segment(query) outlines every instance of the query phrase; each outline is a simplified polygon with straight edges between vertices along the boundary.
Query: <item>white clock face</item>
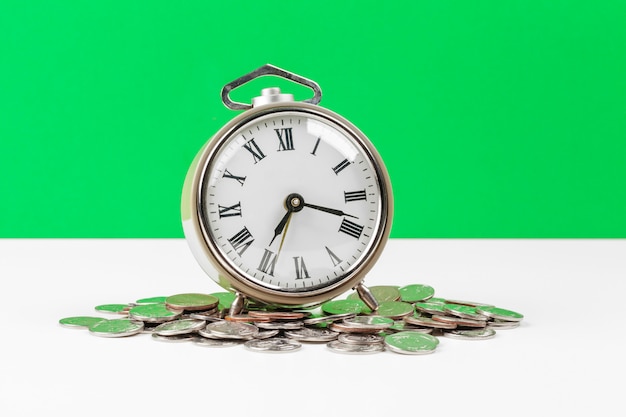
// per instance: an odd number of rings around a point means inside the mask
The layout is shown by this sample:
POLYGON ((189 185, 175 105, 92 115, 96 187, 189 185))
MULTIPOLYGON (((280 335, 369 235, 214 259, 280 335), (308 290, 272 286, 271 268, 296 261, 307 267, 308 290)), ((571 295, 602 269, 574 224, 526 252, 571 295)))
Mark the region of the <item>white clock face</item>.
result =
POLYGON ((319 116, 300 111, 281 111, 256 118, 234 131, 226 142, 217 148, 203 179, 200 200, 203 227, 222 258, 246 280, 264 288, 291 293, 311 291, 335 284, 356 268, 368 255, 383 220, 381 193, 378 174, 368 154, 346 130, 319 116))

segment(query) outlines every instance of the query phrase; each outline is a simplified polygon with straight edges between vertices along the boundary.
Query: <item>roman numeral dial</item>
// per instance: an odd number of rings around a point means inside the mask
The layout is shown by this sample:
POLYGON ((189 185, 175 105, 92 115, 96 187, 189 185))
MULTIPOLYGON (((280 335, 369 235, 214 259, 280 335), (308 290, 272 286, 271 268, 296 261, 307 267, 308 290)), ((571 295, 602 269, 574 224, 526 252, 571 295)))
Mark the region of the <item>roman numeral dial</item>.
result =
POLYGON ((225 139, 218 138, 210 162, 205 169, 205 181, 202 186, 202 218, 205 235, 211 239, 215 259, 228 265, 220 269, 222 276, 232 277, 247 285, 280 293, 307 293, 330 287, 345 279, 349 279, 370 255, 373 239, 381 223, 381 191, 375 162, 371 155, 344 125, 336 124, 321 116, 292 109, 264 114, 234 127, 225 139))

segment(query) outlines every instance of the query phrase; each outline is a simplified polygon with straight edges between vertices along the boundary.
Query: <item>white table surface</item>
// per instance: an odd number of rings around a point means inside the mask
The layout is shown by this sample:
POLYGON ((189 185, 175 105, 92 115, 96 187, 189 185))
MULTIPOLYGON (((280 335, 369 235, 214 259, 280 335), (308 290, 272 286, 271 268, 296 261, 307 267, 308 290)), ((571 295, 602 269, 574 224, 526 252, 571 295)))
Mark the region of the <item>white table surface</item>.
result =
POLYGON ((380 260, 366 280, 367 285, 402 285, 417 283, 432 285, 440 297, 487 302, 525 314, 521 328, 499 331, 494 340, 466 341, 443 338, 435 354, 414 356, 386 352, 373 355, 343 355, 330 351, 323 345, 305 345, 300 351, 287 354, 262 354, 241 347, 215 349, 189 344, 157 342, 146 335, 115 339, 95 337, 86 331, 64 328, 57 321, 67 316, 96 315, 95 305, 130 302, 139 298, 189 292, 216 292, 222 290, 201 271, 183 239, 0 239, 0 288, 2 319, 0 366, 0 416, 217 415, 336 415, 393 416, 454 415, 473 416, 624 415, 626 356, 625 320, 626 274, 626 240, 391 240, 380 260))

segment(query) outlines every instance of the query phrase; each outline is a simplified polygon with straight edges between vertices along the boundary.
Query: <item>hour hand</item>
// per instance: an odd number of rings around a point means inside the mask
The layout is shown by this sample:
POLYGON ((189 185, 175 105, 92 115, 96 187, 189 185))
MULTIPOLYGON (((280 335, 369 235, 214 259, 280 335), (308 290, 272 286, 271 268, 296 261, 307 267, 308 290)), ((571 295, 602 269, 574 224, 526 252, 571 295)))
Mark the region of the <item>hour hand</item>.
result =
POLYGON ((293 211, 288 208, 287 212, 286 213, 280 221, 278 225, 274 230, 274 235, 270 243, 270 246, 276 238, 277 237, 282 233, 293 211))
POLYGON ((331 214, 339 216, 343 216, 355 218, 359 218, 356 216, 354 216, 346 213, 340 210, 324 207, 307 203, 304 203, 303 206, 306 207, 325 212, 331 214))

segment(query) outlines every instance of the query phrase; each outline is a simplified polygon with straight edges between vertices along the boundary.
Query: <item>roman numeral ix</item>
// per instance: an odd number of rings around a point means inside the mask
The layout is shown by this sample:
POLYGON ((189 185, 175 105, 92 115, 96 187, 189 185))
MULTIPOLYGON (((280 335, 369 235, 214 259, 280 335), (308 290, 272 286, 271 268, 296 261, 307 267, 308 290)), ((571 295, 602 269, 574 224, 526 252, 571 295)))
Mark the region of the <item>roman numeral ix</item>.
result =
POLYGON ((224 206, 218 205, 219 215, 220 218, 227 217, 237 216, 241 216, 242 215, 241 210, 241 206, 240 202, 237 203, 231 206, 224 206))

